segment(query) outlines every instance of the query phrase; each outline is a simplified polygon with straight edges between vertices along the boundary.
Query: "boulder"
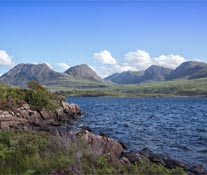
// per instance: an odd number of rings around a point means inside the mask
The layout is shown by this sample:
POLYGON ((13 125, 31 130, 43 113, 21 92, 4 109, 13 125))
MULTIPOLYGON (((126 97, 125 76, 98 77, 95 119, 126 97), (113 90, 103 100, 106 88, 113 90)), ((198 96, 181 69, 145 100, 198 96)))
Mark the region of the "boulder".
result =
POLYGON ((123 153, 122 156, 128 159, 130 163, 134 164, 135 163, 142 163, 140 162, 150 163, 150 160, 145 156, 139 153, 129 152, 125 152, 127 153, 123 153))
POLYGON ((122 145, 115 140, 106 136, 102 136, 93 134, 86 130, 82 130, 76 135, 78 135, 82 138, 84 142, 90 145, 92 150, 92 154, 99 155, 104 155, 108 156, 113 159, 118 159, 123 151, 123 149, 122 145))
POLYGON ((66 102, 62 101, 62 105, 64 113, 68 114, 74 117, 75 118, 79 115, 81 114, 81 110, 80 110, 79 106, 78 106, 75 104, 70 104, 66 102))

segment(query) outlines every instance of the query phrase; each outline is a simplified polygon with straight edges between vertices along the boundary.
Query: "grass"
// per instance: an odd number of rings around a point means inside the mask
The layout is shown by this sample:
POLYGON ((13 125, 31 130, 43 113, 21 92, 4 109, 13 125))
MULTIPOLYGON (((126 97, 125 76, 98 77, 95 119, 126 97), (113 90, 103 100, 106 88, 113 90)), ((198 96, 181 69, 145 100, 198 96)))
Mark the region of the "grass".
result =
POLYGON ((72 84, 68 82, 65 84, 60 83, 59 86, 55 85, 55 84, 47 86, 45 87, 52 91, 65 96, 106 96, 129 97, 140 97, 138 96, 145 97, 160 97, 188 96, 199 96, 206 97, 207 95, 207 78, 200 78, 202 79, 186 80, 177 80, 171 81, 155 82, 139 84, 120 85, 103 83, 91 82, 87 80, 83 81, 76 80, 76 83, 72 84))
POLYGON ((1 84, 0 85, 0 109, 12 109, 15 107, 21 106, 21 104, 26 103, 28 103, 33 109, 37 110, 46 109, 52 111, 56 109, 56 108, 60 106, 60 103, 63 99, 56 95, 50 92, 46 89, 37 83, 35 82, 29 82, 28 84, 28 88, 30 89, 23 89, 15 87, 8 86, 1 84))
POLYGON ((128 165, 120 163, 116 160, 112 160, 108 157, 104 156, 99 156, 92 154, 92 151, 88 145, 84 144, 80 138, 74 139, 67 137, 55 136, 43 133, 24 132, 4 131, 0 131, 0 174, 46 174, 98 174, 102 175, 109 174, 124 174, 153 175, 182 175, 187 174, 180 168, 169 170, 160 165, 141 163, 133 165, 128 165))

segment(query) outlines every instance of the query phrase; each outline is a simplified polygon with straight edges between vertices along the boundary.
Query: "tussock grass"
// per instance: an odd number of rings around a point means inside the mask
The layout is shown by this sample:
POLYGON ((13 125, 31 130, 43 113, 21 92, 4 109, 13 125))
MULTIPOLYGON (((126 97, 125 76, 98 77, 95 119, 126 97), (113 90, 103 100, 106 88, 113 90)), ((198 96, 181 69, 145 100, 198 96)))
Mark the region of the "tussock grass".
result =
POLYGON ((52 111, 53 110, 54 110, 61 105, 62 104, 60 104, 63 99, 57 95, 54 94, 48 91, 48 90, 37 83, 35 82, 29 82, 28 84, 28 88, 30 89, 23 89, 15 87, 8 86, 0 84, 0 109, 12 109, 19 106, 23 103, 28 103, 32 108, 36 110, 40 110, 44 108, 52 111))
POLYGON ((118 174, 157 175, 182 175, 187 174, 180 168, 169 170, 160 165, 152 164, 141 163, 133 165, 128 165, 120 163, 116 160, 112 160, 108 157, 104 156, 99 156, 92 154, 92 151, 89 145, 84 144, 80 138, 75 138, 71 136, 64 137, 56 135, 56 136, 44 133, 24 132, 4 131, 0 131, 0 174, 25 174, 29 175, 34 174, 72 174, 76 175, 81 174, 98 174, 102 175, 109 174, 118 174))

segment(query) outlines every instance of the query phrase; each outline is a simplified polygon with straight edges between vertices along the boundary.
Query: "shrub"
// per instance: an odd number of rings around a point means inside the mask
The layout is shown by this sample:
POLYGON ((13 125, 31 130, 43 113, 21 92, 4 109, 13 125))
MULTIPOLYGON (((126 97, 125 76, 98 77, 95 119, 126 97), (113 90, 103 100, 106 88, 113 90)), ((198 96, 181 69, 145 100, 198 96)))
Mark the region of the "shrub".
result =
POLYGON ((36 82, 32 81, 33 82, 28 82, 28 88, 30 89, 22 89, 14 87, 10 87, 5 85, 0 85, 0 109, 12 109, 19 106, 23 103, 25 102, 29 104, 32 108, 36 110, 40 110, 44 108, 48 110, 53 111, 62 104, 60 103, 63 99, 57 95, 53 94, 36 82))

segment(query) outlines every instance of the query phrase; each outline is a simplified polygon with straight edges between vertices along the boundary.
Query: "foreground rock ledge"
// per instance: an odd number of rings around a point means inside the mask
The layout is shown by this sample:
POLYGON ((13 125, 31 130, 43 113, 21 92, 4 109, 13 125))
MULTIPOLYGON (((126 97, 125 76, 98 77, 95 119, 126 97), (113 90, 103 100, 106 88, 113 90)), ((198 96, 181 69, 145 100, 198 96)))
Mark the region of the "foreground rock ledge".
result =
POLYGON ((23 103, 20 107, 10 110, 0 110, 0 129, 11 129, 11 128, 15 129, 30 130, 28 129, 36 130, 51 131, 53 127, 61 125, 67 121, 69 121, 76 118, 81 115, 81 112, 79 107, 75 104, 70 104, 66 102, 62 101, 61 103, 61 107, 60 107, 54 111, 50 111, 45 109, 39 110, 33 110, 27 103, 23 103))

